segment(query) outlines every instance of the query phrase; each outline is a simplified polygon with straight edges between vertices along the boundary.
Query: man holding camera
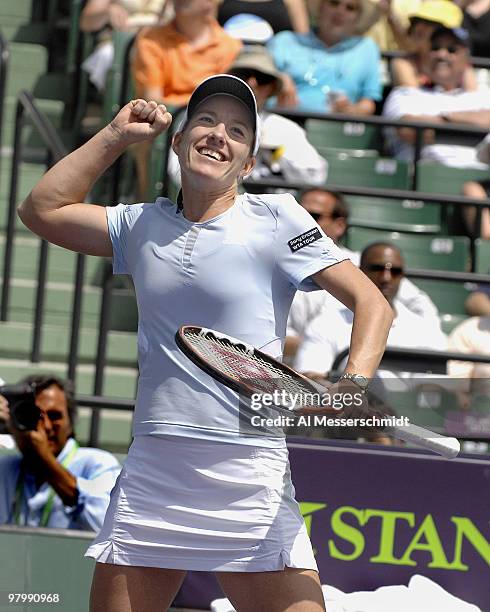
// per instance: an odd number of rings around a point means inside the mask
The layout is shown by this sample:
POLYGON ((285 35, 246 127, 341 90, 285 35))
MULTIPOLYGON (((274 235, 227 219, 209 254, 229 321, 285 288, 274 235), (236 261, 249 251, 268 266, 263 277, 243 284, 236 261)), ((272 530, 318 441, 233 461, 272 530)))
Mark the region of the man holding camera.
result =
POLYGON ((20 385, 0 387, 0 392, 7 396, 8 402, 0 394, 0 419, 4 418, 21 454, 0 457, 0 524, 14 524, 26 526, 77 529, 98 531, 102 525, 109 501, 110 492, 120 471, 119 462, 110 453, 97 449, 80 447, 75 438, 73 427, 76 409, 72 389, 68 383, 54 376, 29 376, 20 385))

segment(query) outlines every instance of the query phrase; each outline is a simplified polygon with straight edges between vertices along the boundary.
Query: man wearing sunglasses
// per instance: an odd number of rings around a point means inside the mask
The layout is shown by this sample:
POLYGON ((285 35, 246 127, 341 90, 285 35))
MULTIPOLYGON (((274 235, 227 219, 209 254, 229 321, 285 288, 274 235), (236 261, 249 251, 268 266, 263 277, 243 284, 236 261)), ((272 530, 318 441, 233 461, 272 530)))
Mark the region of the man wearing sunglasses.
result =
MULTIPOLYGON (((300 201, 302 206, 307 210, 325 233, 355 265, 360 266, 360 252, 351 251, 342 245, 341 241, 349 226, 349 208, 342 194, 318 187, 313 187, 303 193, 300 201)), ((343 307, 340 302, 325 292, 297 292, 292 303, 288 319, 287 336, 285 346, 285 356, 291 364, 309 324, 323 309, 326 313, 343 307)), ((402 275, 397 292, 397 300, 410 311, 428 320, 432 320, 435 326, 439 327, 439 312, 429 296, 407 278, 402 275)))
MULTIPOLYGON (((470 40, 467 32, 460 28, 439 27, 432 35, 429 67, 431 87, 397 87, 389 95, 384 106, 383 115, 390 119, 448 124, 453 123, 490 128, 490 92, 485 88, 481 88, 476 91, 464 91, 463 86, 463 77, 470 60, 470 40)), ((460 134, 442 133, 435 134, 433 130, 425 130, 421 157, 450 166, 484 168, 489 168, 477 160, 475 146, 480 138, 460 134)), ((387 128, 385 132, 387 137, 388 143, 397 159, 408 161, 413 159, 415 136, 415 130, 408 128, 387 128)))
MULTIPOLYGON (((433 319, 428 319, 409 310, 398 298, 400 284, 404 276, 404 262, 400 249, 389 243, 379 242, 366 247, 361 255, 360 268, 378 288, 392 307, 395 317, 388 338, 387 347, 447 350, 447 338, 433 319)), ((298 351, 294 366, 301 371, 312 373, 316 376, 323 376, 330 371, 336 356, 349 346, 353 319, 352 312, 345 307, 320 313, 306 329, 304 340, 298 351)))
POLYGON ((98 531, 102 525, 109 501, 109 496, 120 470, 120 466, 116 458, 109 453, 98 449, 80 447, 75 438, 74 427, 76 408, 73 392, 70 384, 57 377, 49 375, 34 375, 21 381, 33 389, 39 417, 34 429, 24 424, 24 419, 19 416, 20 407, 9 410, 6 400, 0 394, 0 420, 6 421, 8 429, 14 438, 20 454, 0 457, 0 524, 16 524, 21 526, 44 527, 98 531))

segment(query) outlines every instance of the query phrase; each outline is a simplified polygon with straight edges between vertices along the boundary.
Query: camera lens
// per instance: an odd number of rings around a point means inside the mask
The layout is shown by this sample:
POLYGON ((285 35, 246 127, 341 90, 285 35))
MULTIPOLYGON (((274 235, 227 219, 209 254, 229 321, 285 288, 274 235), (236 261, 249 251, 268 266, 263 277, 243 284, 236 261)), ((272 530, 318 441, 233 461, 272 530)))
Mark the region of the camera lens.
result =
POLYGON ((20 401, 16 403, 11 411, 11 418, 14 425, 18 430, 24 431, 35 430, 42 412, 39 409, 30 398, 29 400, 20 401))

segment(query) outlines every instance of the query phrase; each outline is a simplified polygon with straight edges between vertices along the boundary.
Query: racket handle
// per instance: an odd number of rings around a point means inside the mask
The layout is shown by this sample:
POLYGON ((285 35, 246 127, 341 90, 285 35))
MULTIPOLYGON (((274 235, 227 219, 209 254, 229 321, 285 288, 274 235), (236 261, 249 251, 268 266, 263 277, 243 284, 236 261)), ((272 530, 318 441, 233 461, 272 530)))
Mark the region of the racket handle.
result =
MULTIPOLYGON (((386 427, 383 431, 398 439, 432 451, 449 459, 455 458, 460 453, 460 443, 455 437, 446 437, 414 424, 409 424, 408 426, 398 427, 399 426, 390 427, 386 427)), ((328 387, 309 378, 305 377, 312 386, 320 393, 324 393, 328 387)))
POLYGON ((460 443, 456 438, 443 436, 419 426, 411 424, 407 426, 386 428, 385 431, 394 437, 403 441, 408 442, 432 451, 449 459, 454 458, 460 453, 460 443))

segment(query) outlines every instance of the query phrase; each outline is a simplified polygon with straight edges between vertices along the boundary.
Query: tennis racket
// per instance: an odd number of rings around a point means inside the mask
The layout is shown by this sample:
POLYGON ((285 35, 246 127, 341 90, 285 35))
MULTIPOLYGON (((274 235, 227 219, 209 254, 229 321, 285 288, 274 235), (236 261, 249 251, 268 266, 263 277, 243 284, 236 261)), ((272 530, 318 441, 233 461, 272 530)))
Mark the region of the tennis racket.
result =
MULTIPOLYGON (((305 413, 318 407, 318 394, 328 393, 328 388, 311 380, 289 367, 250 345, 218 331, 191 325, 185 325, 180 327, 175 336, 176 342, 181 351, 202 370, 219 382, 235 391, 242 397, 250 398, 255 395, 267 395, 274 398, 274 404, 271 408, 290 415, 305 413)), ((447 458, 454 458, 460 451, 459 441, 455 438, 446 437, 416 425, 411 424, 406 426, 385 427, 383 431, 396 438, 435 452, 447 458)), ((332 412, 339 413, 332 408, 332 412)))

